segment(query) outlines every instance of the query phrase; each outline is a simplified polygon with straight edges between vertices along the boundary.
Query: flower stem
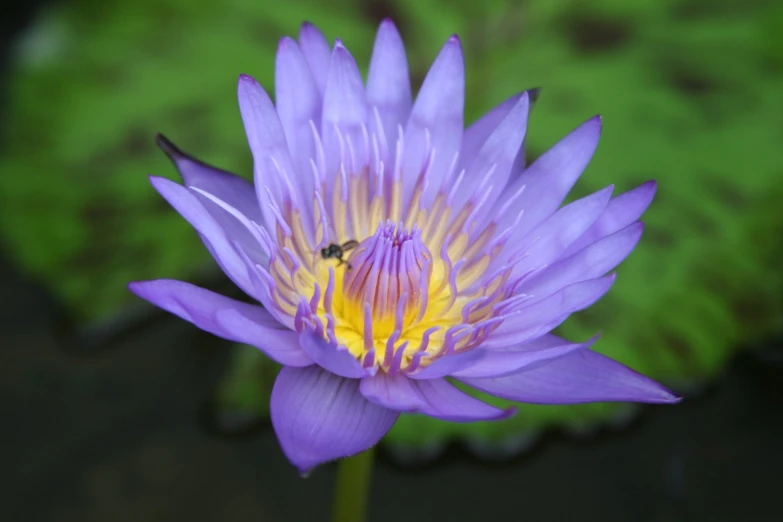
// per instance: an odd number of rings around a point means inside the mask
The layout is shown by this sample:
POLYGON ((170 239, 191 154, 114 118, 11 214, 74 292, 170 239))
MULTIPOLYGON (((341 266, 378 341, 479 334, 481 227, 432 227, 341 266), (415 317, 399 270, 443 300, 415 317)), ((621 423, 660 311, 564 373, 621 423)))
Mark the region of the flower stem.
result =
POLYGON ((349 458, 341 460, 338 465, 337 479, 333 503, 332 522, 365 522, 373 463, 373 447, 368 450, 349 458))

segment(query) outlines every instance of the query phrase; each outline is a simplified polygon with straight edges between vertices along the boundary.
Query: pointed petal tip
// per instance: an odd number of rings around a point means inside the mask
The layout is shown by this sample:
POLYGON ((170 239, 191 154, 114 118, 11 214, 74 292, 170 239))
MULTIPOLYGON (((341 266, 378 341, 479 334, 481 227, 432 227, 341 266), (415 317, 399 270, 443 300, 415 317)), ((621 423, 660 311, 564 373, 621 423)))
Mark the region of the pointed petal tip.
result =
POLYGON ((334 50, 335 54, 338 50, 347 51, 341 39, 337 38, 338 39, 335 39, 334 50))
POLYGON ((528 93, 530 101, 531 104, 535 103, 540 95, 541 89, 540 87, 538 87, 534 88, 528 89, 527 93, 528 93))
POLYGON ((159 132, 155 134, 155 142, 158 147, 168 156, 173 159, 174 156, 181 156, 185 154, 170 140, 162 133, 159 132))
POLYGON ((650 192, 650 196, 653 197, 657 191, 657 181, 653 179, 654 180, 649 180, 643 183, 638 187, 641 189, 650 192))
POLYGON ((157 189, 159 186, 165 184, 168 179, 158 176, 149 173, 148 178, 149 182, 157 189))
POLYGON ((132 293, 140 297, 141 297, 140 292, 142 292, 142 288, 143 282, 141 281, 132 281, 127 283, 127 289, 132 293))
POLYGON ((239 96, 246 96, 254 90, 260 88, 262 88, 260 84, 256 79, 251 76, 247 74, 240 74, 238 78, 237 90, 239 96))
POLYGON ((644 222, 640 220, 630 225, 629 227, 634 227, 639 230, 637 232, 640 236, 643 232, 645 227, 645 223, 644 222))
POLYGON ((297 45, 295 40, 289 36, 283 36, 278 43, 278 51, 284 50, 292 47, 297 45))
POLYGON ((381 20, 381 21, 379 25, 379 29, 389 30, 393 30, 397 33, 397 29, 395 24, 392 18, 390 17, 386 17, 381 20))

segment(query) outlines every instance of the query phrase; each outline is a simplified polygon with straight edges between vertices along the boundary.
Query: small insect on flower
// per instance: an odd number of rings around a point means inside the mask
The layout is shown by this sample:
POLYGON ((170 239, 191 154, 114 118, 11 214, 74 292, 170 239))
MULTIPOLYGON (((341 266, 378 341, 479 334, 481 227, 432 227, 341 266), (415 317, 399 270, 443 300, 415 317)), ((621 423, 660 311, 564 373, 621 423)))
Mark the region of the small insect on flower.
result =
POLYGON ((346 263, 348 271, 351 269, 351 264, 344 261, 343 257, 347 251, 355 248, 360 244, 355 240, 349 240, 341 245, 335 243, 331 243, 326 247, 321 249, 321 255, 324 260, 334 258, 338 260, 338 266, 344 263, 346 263))
POLYGON ((332 46, 312 24, 303 24, 298 41, 285 37, 279 43, 275 72, 276 106, 262 86, 249 76, 239 76, 239 106, 254 161, 254 184, 188 156, 163 137, 158 140, 184 178, 184 187, 165 178, 151 177, 152 185, 194 227, 225 274, 261 306, 239 302, 180 281, 160 280, 130 283, 132 292, 217 336, 254 346, 282 365, 271 395, 270 417, 284 454, 303 473, 321 463, 359 453, 378 443, 404 411, 456 422, 504 419, 514 412, 484 403, 461 389, 468 388, 513 401, 546 404, 618 401, 669 403, 680 400, 666 388, 591 348, 595 339, 575 343, 549 333, 573 313, 589 307, 609 291, 616 277, 611 272, 634 248, 643 233, 639 219, 654 197, 654 181, 612 198, 612 186, 565 205, 565 199, 595 152, 602 126, 599 116, 586 121, 529 166, 522 162, 529 110, 538 90, 521 91, 465 129, 463 122, 465 75, 461 41, 454 35, 446 41, 413 100, 403 42, 392 21, 384 20, 377 32, 366 85, 351 54, 339 39, 332 46))

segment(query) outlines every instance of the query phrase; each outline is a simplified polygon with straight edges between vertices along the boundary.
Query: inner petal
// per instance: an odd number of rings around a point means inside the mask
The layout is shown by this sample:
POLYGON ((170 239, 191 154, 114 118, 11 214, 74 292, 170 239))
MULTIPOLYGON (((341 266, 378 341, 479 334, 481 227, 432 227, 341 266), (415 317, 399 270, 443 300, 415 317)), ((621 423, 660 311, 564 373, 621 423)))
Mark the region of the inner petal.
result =
POLYGON ((343 294, 344 298, 343 317, 348 318, 355 326, 362 326, 364 310, 369 307, 373 328, 373 336, 381 338, 389 337, 396 330, 405 330, 425 313, 432 270, 432 255, 423 242, 419 229, 406 230, 402 225, 388 221, 379 225, 374 235, 364 241, 351 253, 343 279, 343 294))

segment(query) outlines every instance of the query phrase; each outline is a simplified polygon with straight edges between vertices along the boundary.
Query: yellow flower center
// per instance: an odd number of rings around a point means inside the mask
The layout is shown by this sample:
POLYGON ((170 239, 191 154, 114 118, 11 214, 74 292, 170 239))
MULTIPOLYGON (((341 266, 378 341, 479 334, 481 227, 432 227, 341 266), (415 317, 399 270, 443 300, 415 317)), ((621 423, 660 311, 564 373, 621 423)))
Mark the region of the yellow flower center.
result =
POLYGON ((314 228, 310 239, 302 226, 302 217, 294 204, 276 211, 279 216, 275 238, 268 238, 276 246, 270 259, 269 273, 274 280, 269 290, 281 310, 294 317, 297 330, 310 327, 322 332, 327 341, 345 346, 365 367, 375 366, 385 371, 412 370, 427 365, 442 354, 459 352, 477 345, 500 323, 499 314, 511 292, 507 282, 512 269, 505 267, 492 267, 493 273, 487 272, 492 260, 502 248, 502 238, 496 237, 493 223, 476 232, 471 219, 477 206, 473 200, 456 212, 448 205, 449 195, 441 190, 426 210, 420 205, 423 193, 422 177, 415 187, 403 214, 401 182, 397 179, 387 185, 377 179, 375 188, 366 169, 358 175, 341 175, 332 191, 323 186, 317 191, 313 214, 314 228), (332 194, 331 207, 328 212, 320 194, 332 194))

